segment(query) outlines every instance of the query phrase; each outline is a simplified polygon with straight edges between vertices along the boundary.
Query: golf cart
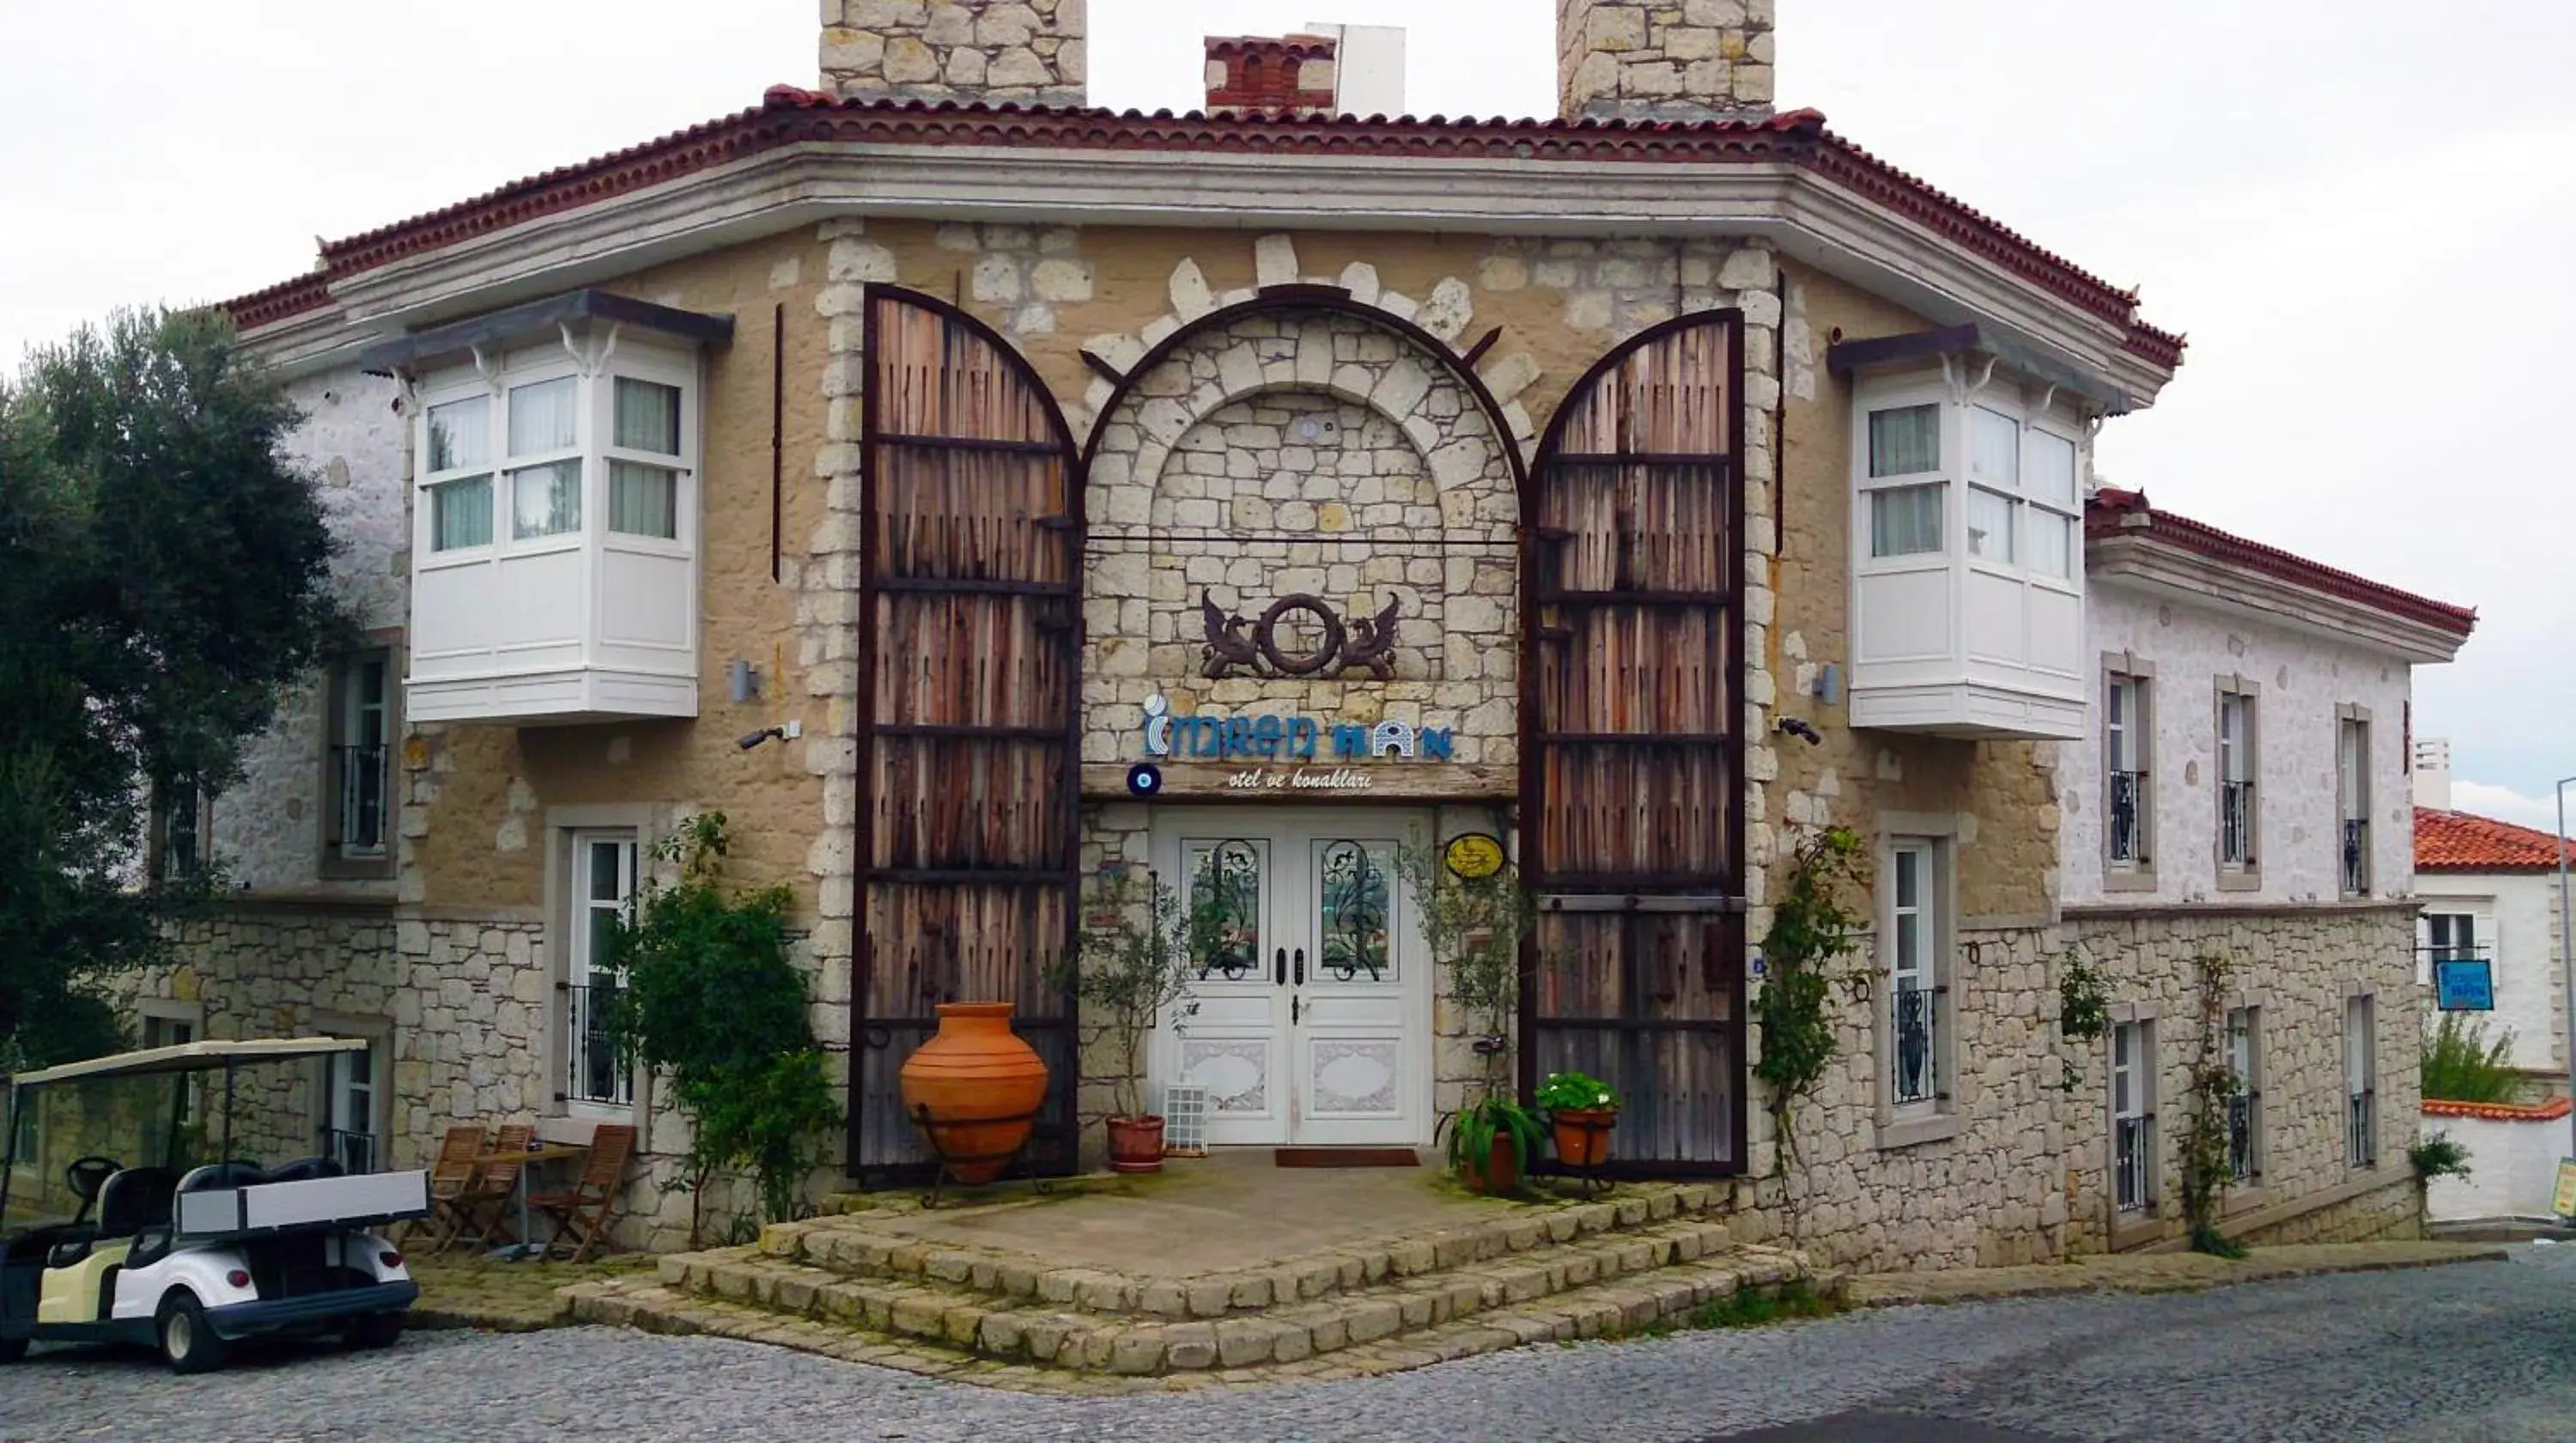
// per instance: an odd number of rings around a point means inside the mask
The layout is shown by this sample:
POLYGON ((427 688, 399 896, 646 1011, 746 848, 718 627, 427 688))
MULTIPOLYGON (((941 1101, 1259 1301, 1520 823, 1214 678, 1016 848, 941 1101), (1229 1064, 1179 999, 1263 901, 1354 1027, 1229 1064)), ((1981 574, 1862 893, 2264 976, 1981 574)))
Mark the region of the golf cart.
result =
POLYGON ((202 1041, 58 1066, 11 1078, 7 1123, 0 1133, 0 1364, 22 1358, 31 1342, 131 1342, 158 1347, 175 1372, 192 1373, 220 1367, 232 1343, 252 1337, 338 1334, 354 1346, 381 1347, 396 1339, 419 1290, 381 1228, 430 1211, 425 1172, 366 1172, 364 1157, 314 1154, 314 1104, 328 1057, 367 1045, 354 1039, 202 1041), (263 1169, 244 1154, 294 1159, 263 1169))

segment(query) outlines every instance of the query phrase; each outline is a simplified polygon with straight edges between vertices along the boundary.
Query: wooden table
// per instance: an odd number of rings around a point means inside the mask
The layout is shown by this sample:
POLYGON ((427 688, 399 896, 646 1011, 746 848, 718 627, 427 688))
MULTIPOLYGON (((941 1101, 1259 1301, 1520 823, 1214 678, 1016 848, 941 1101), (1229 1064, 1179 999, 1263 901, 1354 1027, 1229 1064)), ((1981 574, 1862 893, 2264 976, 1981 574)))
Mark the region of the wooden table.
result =
POLYGON ((528 1211, 530 1174, 537 1166, 570 1157, 586 1157, 591 1149, 587 1144, 547 1143, 518 1151, 489 1151, 477 1155, 476 1164, 478 1171, 489 1165, 513 1163, 519 1164, 514 1188, 518 1222, 518 1243, 497 1250, 495 1255, 514 1261, 545 1254, 546 1249, 533 1242, 528 1211))

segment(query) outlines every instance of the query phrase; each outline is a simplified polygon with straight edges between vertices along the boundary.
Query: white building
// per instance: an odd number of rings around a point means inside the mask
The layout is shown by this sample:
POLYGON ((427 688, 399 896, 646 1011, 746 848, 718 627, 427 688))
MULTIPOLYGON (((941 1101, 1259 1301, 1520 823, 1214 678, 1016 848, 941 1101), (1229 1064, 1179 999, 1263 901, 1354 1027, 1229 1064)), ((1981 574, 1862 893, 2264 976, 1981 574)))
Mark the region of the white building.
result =
POLYGON ((2430 986, 2433 961, 2461 959, 2488 961, 2495 1004, 2486 1033, 2490 1041, 2511 1032, 2510 1063, 2557 1091, 2565 1091, 2567 1066, 2564 977, 2561 961, 2557 839, 2546 832, 2452 810, 2447 743, 2431 739, 2417 746, 2413 848, 2418 893, 2425 901, 2419 921, 2419 980, 2430 986))

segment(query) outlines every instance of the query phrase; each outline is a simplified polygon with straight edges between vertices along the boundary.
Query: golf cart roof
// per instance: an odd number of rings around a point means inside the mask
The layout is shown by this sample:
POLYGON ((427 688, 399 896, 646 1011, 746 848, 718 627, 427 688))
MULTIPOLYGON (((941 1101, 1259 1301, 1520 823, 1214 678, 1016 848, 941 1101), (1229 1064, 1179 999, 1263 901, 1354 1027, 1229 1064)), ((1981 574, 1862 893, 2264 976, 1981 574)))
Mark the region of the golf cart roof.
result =
POLYGON ((10 1082, 23 1086, 94 1077, 211 1070, 237 1063, 271 1061, 363 1050, 369 1045, 364 1039, 315 1037, 298 1039, 210 1040, 112 1055, 15 1075, 10 1082))

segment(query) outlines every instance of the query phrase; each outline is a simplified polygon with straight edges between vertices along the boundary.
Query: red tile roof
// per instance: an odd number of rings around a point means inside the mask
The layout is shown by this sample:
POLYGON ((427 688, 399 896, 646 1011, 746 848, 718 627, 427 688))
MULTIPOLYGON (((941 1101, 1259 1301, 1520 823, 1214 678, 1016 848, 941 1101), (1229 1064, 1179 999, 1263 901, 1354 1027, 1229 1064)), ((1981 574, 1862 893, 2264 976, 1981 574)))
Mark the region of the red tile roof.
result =
POLYGON ((2475 627, 2477 611, 2414 594, 2152 507, 2145 492, 2103 487, 2086 503, 2087 540, 2148 534, 2157 540, 2215 560, 2237 564, 2303 586, 2466 637, 2475 627))
MULTIPOLYGON (((2558 866, 2559 840, 2550 833, 2472 814, 2418 807, 2415 812, 2414 839, 2416 870, 2441 872, 2552 871, 2558 866)), ((2571 862, 2576 862, 2576 847, 2570 847, 2571 862)))
POLYGON ((2548 1121, 2566 1118, 2576 1106, 2568 1097, 2557 1097, 2537 1105, 2476 1103, 2426 1099, 2420 1103, 2420 1111, 2427 1115, 2472 1118, 2502 1121, 2548 1121))
MULTIPOLYGON (((336 278, 779 148, 821 142, 1255 154, 1517 159, 1569 163, 1778 161, 1799 165, 2126 329, 2124 347, 2167 369, 2179 364, 2186 340, 2137 318, 2135 290, 2118 288, 1827 130, 1821 113, 1798 109, 1767 118, 1687 122, 1376 118, 1223 116, 1000 105, 842 100, 788 85, 769 89, 762 105, 594 159, 530 177, 454 205, 323 246, 327 280, 336 278)), ((225 304, 246 328, 328 303, 307 277, 225 304)))

